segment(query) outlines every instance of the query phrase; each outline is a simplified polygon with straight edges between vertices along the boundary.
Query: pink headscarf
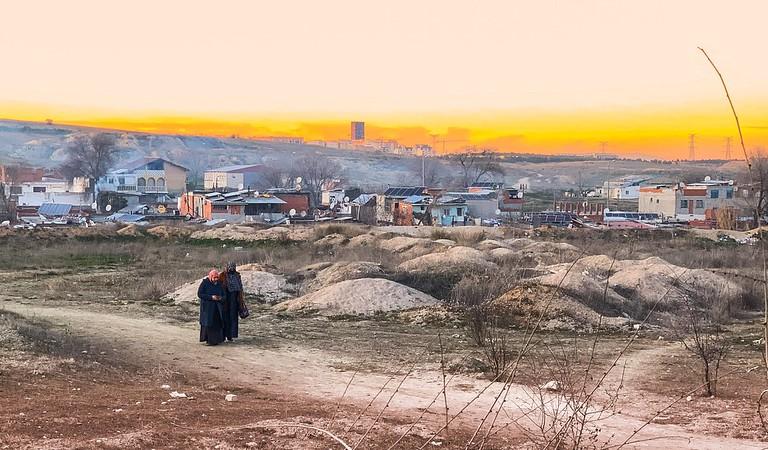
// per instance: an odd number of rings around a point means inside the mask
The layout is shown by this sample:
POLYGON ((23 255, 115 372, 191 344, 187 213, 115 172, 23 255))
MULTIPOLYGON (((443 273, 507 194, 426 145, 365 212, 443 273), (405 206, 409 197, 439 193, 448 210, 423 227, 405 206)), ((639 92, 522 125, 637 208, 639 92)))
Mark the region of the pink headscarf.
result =
POLYGON ((219 272, 215 269, 213 269, 209 271, 208 275, 208 279, 213 282, 214 280, 214 276, 217 280, 219 276, 219 272))

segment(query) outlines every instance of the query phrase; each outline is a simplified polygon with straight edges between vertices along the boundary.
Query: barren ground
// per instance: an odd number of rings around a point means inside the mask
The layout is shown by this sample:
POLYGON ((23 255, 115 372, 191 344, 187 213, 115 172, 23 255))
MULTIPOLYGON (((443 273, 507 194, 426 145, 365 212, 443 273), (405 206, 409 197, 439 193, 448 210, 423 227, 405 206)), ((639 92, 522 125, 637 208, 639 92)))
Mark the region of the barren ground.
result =
MULTIPOLYGON (((130 290, 140 289, 145 266, 110 258, 79 262, 80 267, 64 267, 52 260, 47 267, 1 271, 0 315, 0 448, 263 448, 268 449, 343 448, 328 436, 295 424, 328 430, 356 448, 388 449, 403 435, 396 448, 464 448, 501 391, 502 384, 489 382, 488 376, 465 370, 462 364, 477 354, 461 325, 447 320, 430 325, 413 324, 385 314, 364 320, 283 315, 268 306, 253 304, 253 315, 241 324, 241 340, 213 348, 199 344, 195 310, 157 301, 136 301, 130 290), (443 398, 438 335, 442 341, 448 374, 447 395, 443 398), (445 420, 445 402, 453 420, 447 430, 437 433, 445 420), (170 391, 184 392, 189 398, 171 399, 170 391), (235 402, 224 401, 227 393, 237 394, 235 402)), ((628 448, 764 449, 764 436, 754 412, 754 402, 764 385, 764 368, 747 372, 747 368, 760 366, 757 321, 747 317, 730 327, 735 349, 721 373, 731 374, 721 382, 717 399, 700 396, 697 363, 661 329, 647 328, 608 376, 606 386, 623 386, 615 411, 598 422, 597 440, 618 445, 630 437, 628 448)), ((530 414, 540 394, 531 387, 547 381, 532 375, 525 360, 517 384, 511 384, 502 412, 491 414, 479 436, 489 435, 483 449, 511 449, 526 446, 537 424, 530 414)), ((629 331, 597 335, 595 377, 606 371, 629 339, 629 331)), ((596 337, 564 332, 545 332, 536 337, 548 346, 572 347, 586 353, 596 337)), ((513 328, 511 348, 517 348, 525 337, 525 330, 513 328)), ((557 403, 560 393, 545 393, 544 401, 557 403)), ((607 397, 598 391, 598 403, 607 397)))

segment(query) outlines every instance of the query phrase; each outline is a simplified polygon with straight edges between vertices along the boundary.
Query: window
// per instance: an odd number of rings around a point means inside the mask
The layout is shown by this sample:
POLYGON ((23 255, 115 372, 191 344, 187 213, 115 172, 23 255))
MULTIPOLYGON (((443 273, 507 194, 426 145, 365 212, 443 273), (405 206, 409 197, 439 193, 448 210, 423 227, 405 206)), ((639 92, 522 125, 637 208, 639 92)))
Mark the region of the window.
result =
POLYGON ((688 200, 683 199, 680 203, 680 208, 688 208, 688 200))
POLYGON ((21 195, 22 193, 22 187, 20 186, 11 186, 10 190, 10 194, 13 195, 21 195))
POLYGON ((696 200, 695 203, 695 208, 699 209, 703 209, 704 208, 704 204, 703 200, 696 200))
POLYGON ((659 203, 659 199, 656 199, 656 203, 658 204, 659 203))
POLYGON ((464 215, 462 214, 463 212, 463 208, 457 208, 457 214, 455 215, 460 216, 464 215))
POLYGON ((710 198, 715 199, 719 198, 719 190, 712 190, 710 193, 710 198))
POLYGON ((450 209, 444 208, 442 211, 444 216, 449 216, 450 214, 450 209))
POLYGON ((33 188, 33 192, 40 193, 46 192, 46 187, 42 186, 36 186, 34 187, 33 188))
POLYGON ((726 198, 728 199, 732 199, 733 197, 733 190, 731 189, 727 189, 726 192, 726 198))
POLYGON ((118 177, 118 183, 121 185, 125 185, 125 177, 118 177))
POLYGON ((162 160, 157 160, 149 162, 146 166, 146 170, 162 170, 164 169, 164 165, 162 160))

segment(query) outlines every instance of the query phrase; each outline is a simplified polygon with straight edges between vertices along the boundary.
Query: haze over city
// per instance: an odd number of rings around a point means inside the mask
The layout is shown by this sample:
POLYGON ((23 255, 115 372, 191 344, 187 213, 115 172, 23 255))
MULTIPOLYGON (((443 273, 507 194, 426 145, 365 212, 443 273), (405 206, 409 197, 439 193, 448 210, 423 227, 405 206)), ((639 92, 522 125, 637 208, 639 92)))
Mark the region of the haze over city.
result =
POLYGON ((736 132, 718 80, 697 46, 705 47, 724 72, 743 122, 749 148, 768 145, 768 82, 762 30, 768 3, 749 0, 724 9, 721 2, 523 2, 487 1, 470 8, 458 1, 397 1, 375 4, 347 1, 246 2, 133 2, 129 5, 80 0, 69 2, 17 2, 5 5, 0 22, 0 57, 5 65, 0 77, 0 117, 155 132, 253 137, 276 135, 300 136, 306 139, 345 139, 350 120, 365 120, 369 139, 395 139, 405 144, 433 144, 433 134, 444 140, 447 152, 473 145, 502 151, 544 153, 587 153, 605 150, 615 155, 687 158, 689 134, 696 134, 698 158, 723 158, 726 138, 736 132))

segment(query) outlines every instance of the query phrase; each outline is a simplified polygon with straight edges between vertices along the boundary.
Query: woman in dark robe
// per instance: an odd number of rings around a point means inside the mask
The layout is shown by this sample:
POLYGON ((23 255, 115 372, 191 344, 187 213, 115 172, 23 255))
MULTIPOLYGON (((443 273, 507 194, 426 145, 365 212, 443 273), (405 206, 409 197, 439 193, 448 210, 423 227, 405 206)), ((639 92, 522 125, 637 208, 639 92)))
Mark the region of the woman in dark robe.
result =
POLYGON ((220 275, 222 285, 224 292, 224 335, 229 342, 238 337, 239 317, 239 311, 243 301, 243 292, 242 279, 240 274, 236 269, 236 264, 233 262, 228 262, 225 272, 220 275))
POLYGON ((205 342, 209 345, 217 345, 224 341, 224 316, 223 305, 225 294, 222 286, 219 280, 219 273, 215 269, 210 271, 207 277, 202 280, 198 290, 198 296, 200 300, 200 342, 205 342))

